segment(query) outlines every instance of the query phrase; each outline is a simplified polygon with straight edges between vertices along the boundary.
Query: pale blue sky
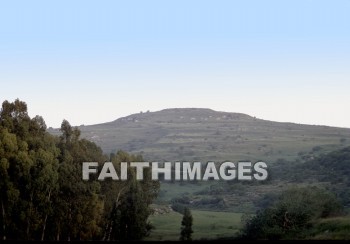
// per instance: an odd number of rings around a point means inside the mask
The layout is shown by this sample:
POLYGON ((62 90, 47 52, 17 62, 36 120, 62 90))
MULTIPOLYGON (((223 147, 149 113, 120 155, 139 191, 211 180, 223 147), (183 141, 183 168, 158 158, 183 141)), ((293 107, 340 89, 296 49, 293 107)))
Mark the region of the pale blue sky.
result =
POLYGON ((101 123, 134 113, 149 110, 153 111, 174 107, 204 107, 222 111, 246 113, 260 118, 278 121, 350 127, 350 115, 347 111, 350 103, 350 0, 323 1, 319 0, 299 0, 183 1, 179 0, 165 1, 65 1, 14 1, 0 1, 0 101, 20 98, 28 103, 31 117, 38 114, 43 116, 48 126, 58 127, 63 119, 67 119, 74 125, 101 123))

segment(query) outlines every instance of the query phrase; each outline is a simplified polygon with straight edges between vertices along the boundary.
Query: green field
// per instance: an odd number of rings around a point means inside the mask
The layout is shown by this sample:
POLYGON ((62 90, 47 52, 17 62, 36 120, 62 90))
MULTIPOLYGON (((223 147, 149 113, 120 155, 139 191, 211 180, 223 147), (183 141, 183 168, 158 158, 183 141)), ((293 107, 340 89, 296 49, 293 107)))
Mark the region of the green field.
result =
MULTIPOLYGON (((241 219, 242 213, 222 212, 192 210, 193 222, 193 240, 208 239, 215 239, 225 237, 233 237, 237 232, 241 226, 241 219)), ((150 236, 145 240, 178 240, 180 236, 180 231, 181 225, 182 215, 176 212, 171 212, 167 214, 158 215, 150 217, 150 221, 155 227, 150 236)))
MULTIPOLYGON (((241 219, 243 213, 222 212, 208 211, 192 210, 193 222, 193 240, 204 240, 233 237, 239 230, 242 226, 241 219)), ((314 227, 309 232, 309 236, 305 239, 326 240, 350 240, 350 216, 343 216, 345 217, 340 217, 321 219, 314 223, 314 227)), ((182 216, 182 215, 176 212, 171 212, 166 214, 151 216, 149 220, 155 227, 150 236, 145 239, 146 240, 162 241, 169 240, 179 240, 182 216)))

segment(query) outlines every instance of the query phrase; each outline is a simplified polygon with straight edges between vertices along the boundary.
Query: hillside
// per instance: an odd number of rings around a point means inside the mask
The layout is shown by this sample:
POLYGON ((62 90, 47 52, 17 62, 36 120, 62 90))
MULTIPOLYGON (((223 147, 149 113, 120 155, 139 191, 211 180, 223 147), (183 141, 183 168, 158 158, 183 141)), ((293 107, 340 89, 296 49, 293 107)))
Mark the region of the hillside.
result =
MULTIPOLYGON (((197 210, 199 209, 208 211, 206 216, 211 216, 207 219, 201 219, 201 224, 210 227, 217 225, 216 233, 216 237, 221 237, 232 234, 234 230, 239 230, 240 226, 242 227, 242 222, 238 221, 231 215, 235 213, 254 214, 258 210, 262 210, 272 206, 272 204, 280 199, 280 195, 283 191, 303 187, 307 190, 310 188, 312 192, 316 192, 316 187, 326 190, 337 197, 348 213, 350 209, 350 180, 349 176, 350 156, 350 147, 346 147, 329 153, 316 156, 312 160, 302 161, 303 160, 293 162, 280 160, 270 168, 271 177, 270 180, 263 184, 259 184, 231 182, 200 182, 193 184, 187 183, 183 184, 175 183, 162 183, 161 188, 161 193, 158 201, 165 203, 170 202, 173 210, 178 211, 186 207, 197 210), (225 218, 216 219, 217 215, 221 211, 225 211, 224 215, 232 220, 225 227, 225 218), (229 224, 233 230, 229 231, 229 224), (237 224, 232 226, 233 223, 237 224)), ((303 239, 349 239, 350 215, 343 216, 322 218, 312 221, 306 231, 298 233, 303 235, 303 239)), ((158 216, 154 216, 150 219, 156 227, 167 234, 166 236, 171 236, 174 223, 176 221, 180 222, 180 217, 176 220, 175 215, 178 213, 171 213, 158 216)), ((151 235, 152 239, 160 238, 165 236, 155 232, 151 235)), ((198 228, 197 231, 203 236, 212 231, 204 230, 198 228)), ((322 196, 322 200, 315 201, 315 203, 325 203, 326 199, 322 196)), ((293 198, 293 204, 299 198, 293 198)), ((313 197, 306 201, 310 204, 309 200, 313 200, 313 197)), ((290 237, 285 238, 295 238, 294 234, 290 237)), ((301 205, 303 209, 308 207, 301 205)), ((307 197, 310 193, 301 198, 307 197)), ((243 219, 244 215, 239 218, 243 219)), ((335 206, 331 204, 327 206, 335 206)), ((259 233, 259 231, 253 231, 259 233)))
POLYGON ((285 182, 302 183, 310 183, 329 184, 329 188, 343 200, 343 205, 350 208, 350 147, 346 147, 339 150, 334 151, 327 154, 318 156, 311 160, 303 162, 296 162, 280 161, 271 167, 270 171, 273 175, 273 178, 281 180, 285 182))
MULTIPOLYGON (((208 109, 187 108, 189 109, 168 109, 156 112, 150 112, 135 114, 106 123, 79 127, 83 137, 95 142, 102 147, 105 153, 110 153, 120 149, 134 153, 141 153, 146 160, 155 161, 197 161, 250 160, 248 161, 262 160, 270 163, 269 180, 265 182, 227 182, 223 181, 193 182, 161 182, 160 194, 154 203, 160 208, 171 207, 172 211, 149 218, 157 228, 149 240, 159 240, 169 237, 176 239, 178 230, 174 231, 178 224, 181 215, 176 212, 181 212, 184 207, 189 207, 202 225, 197 227, 195 238, 207 238, 208 228, 212 230, 213 226, 217 226, 215 233, 216 237, 226 237, 237 232, 242 225, 240 218, 244 215, 250 215, 270 205, 282 191, 294 186, 307 187, 316 186, 327 189, 336 194, 346 208, 349 209, 349 181, 348 170, 350 143, 350 129, 334 127, 273 122, 252 117, 247 114, 219 112, 208 109), (233 215, 237 217, 232 223, 225 222, 225 217, 233 215), (205 214, 205 218, 198 217, 198 213, 205 214)), ((337 228, 325 233, 324 226, 328 220, 321 220, 315 224, 311 238, 348 238, 343 229, 348 227, 348 216, 343 219, 335 219, 331 224, 337 228)), ((52 134, 60 134, 58 129, 48 129, 52 134)))
MULTIPOLYGON (((290 160, 296 159, 304 152, 311 151, 316 147, 321 147, 323 152, 328 152, 343 146, 350 145, 350 129, 324 126, 308 125, 289 123, 281 123, 259 119, 245 114, 237 113, 219 112, 208 109, 192 108, 177 108, 163 110, 156 112, 149 112, 134 114, 107 123, 85 126, 79 126, 82 136, 98 144, 107 153, 115 152, 120 149, 133 153, 140 153, 149 161, 173 161, 177 160, 192 161, 218 161, 229 160, 233 161, 244 160, 263 160, 272 162, 279 158, 290 160)), ((59 134, 59 129, 49 129, 52 134, 59 134)))
POLYGON ((255 182, 218 182, 214 182, 172 183, 162 182, 161 187, 161 192, 158 201, 166 203, 171 202, 174 210, 185 207, 189 207, 193 209, 202 209, 218 211, 247 212, 253 213, 258 209, 264 208, 269 205, 275 200, 278 193, 290 187, 301 186, 317 186, 328 189, 338 197, 341 201, 342 205, 350 210, 350 176, 349 172, 350 160, 350 147, 346 147, 329 153, 316 156, 314 159, 306 161, 288 161, 280 160, 271 166, 269 171, 270 175, 269 180, 261 183, 255 182))

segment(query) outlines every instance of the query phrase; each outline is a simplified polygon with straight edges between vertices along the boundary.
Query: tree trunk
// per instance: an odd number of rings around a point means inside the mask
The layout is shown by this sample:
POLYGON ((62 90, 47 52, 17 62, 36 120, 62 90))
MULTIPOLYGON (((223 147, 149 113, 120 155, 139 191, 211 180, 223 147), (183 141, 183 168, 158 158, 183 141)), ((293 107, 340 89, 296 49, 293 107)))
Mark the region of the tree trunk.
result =
MULTIPOLYGON (((43 241, 45 236, 45 232, 47 220, 48 214, 46 213, 43 225, 43 228, 41 237, 41 241, 43 241)), ((51 194, 51 190, 50 188, 47 199, 47 200, 49 204, 51 194)))
POLYGON ((113 229, 113 220, 111 220, 108 233, 107 237, 107 241, 110 241, 110 237, 113 229))
POLYGON ((41 238, 41 242, 42 241, 44 240, 46 225, 48 215, 46 213, 45 217, 43 227, 41 238))
POLYGON ((26 235, 28 241, 29 239, 29 234, 30 230, 29 232, 30 228, 30 222, 28 216, 27 218, 27 222, 26 235))
MULTIPOLYGON (((127 187, 125 186, 123 187, 122 187, 117 196, 117 198, 115 202, 115 210, 116 212, 120 204, 120 200, 119 199, 123 190, 127 187)), ((110 239, 113 229, 113 224, 114 220, 112 218, 111 220, 109 230, 107 238, 107 241, 110 241, 110 239)))
POLYGON ((30 219, 32 216, 32 212, 33 198, 33 194, 32 192, 30 196, 29 211, 29 216, 27 216, 27 227, 26 232, 27 240, 29 240, 30 232, 30 219))
POLYGON ((57 226, 57 230, 56 241, 59 241, 60 239, 60 221, 57 226))
MULTIPOLYGON (((71 218, 72 220, 71 213, 71 206, 70 204, 69 209, 68 222, 68 226, 71 227, 71 221, 72 223, 71 218)), ((67 241, 70 241, 71 237, 70 239, 71 233, 70 229, 69 228, 68 233, 67 241)))
POLYGON ((5 234, 6 230, 5 217, 5 210, 3 202, 3 200, 1 200, 2 212, 3 224, 3 228, 2 226, 3 230, 3 238, 1 239, 6 240, 6 232, 5 234))
POLYGON ((104 238, 103 236, 103 241, 110 241, 111 239, 111 235, 113 231, 113 224, 114 220, 113 219, 113 214, 115 210, 116 212, 118 207, 120 203, 119 197, 120 198, 122 191, 127 187, 125 186, 121 188, 121 189, 118 193, 117 198, 112 209, 110 220, 107 224, 105 231, 104 238))
POLYGON ((106 225, 105 232, 104 230, 104 235, 102 239, 103 241, 107 241, 107 237, 109 232, 110 224, 110 223, 109 221, 106 225))

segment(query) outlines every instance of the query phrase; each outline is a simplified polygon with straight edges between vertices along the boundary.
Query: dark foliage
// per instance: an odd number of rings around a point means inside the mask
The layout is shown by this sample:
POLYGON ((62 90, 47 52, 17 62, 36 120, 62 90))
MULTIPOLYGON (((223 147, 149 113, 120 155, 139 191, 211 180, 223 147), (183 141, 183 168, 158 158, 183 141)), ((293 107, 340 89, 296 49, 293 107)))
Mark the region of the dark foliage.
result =
POLYGON ((127 181, 108 181, 100 182, 95 179, 88 181, 82 181, 82 162, 98 162, 102 163, 109 160, 119 167, 120 162, 143 161, 142 157, 133 155, 120 151, 109 159, 103 154, 101 149, 93 143, 84 139, 80 139, 80 131, 70 125, 68 121, 64 120, 61 126, 62 135, 58 137, 50 135, 46 130, 46 126, 42 117, 38 116, 31 119, 27 112, 27 104, 17 99, 13 104, 4 100, 0 114, 0 205, 1 209, 0 220, 0 238, 10 240, 102 240, 141 239, 150 233, 151 225, 146 221, 151 213, 150 205, 158 193, 159 183, 150 179, 150 172, 146 173, 144 182, 136 182, 133 170, 128 169, 130 176, 127 181))

